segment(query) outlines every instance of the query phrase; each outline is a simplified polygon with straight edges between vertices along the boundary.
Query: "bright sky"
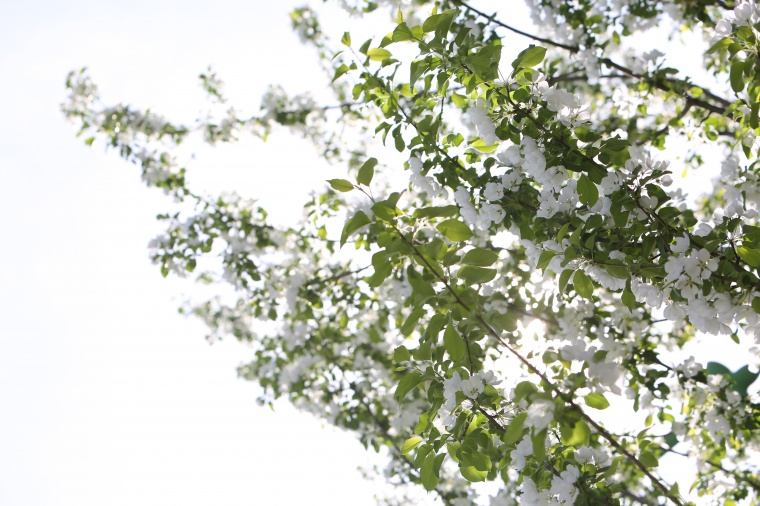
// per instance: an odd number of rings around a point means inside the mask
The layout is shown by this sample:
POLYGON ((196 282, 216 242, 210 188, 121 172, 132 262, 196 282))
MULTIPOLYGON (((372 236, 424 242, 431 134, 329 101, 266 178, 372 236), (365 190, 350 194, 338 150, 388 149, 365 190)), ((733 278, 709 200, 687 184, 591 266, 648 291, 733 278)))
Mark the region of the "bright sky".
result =
MULTIPOLYGON (((147 242, 161 230, 154 216, 172 208, 163 193, 143 187, 137 170, 98 146, 87 149, 59 112, 67 71, 87 65, 108 103, 126 101, 138 107, 149 107, 173 120, 190 122, 201 114, 205 102, 196 78, 211 63, 225 83, 230 103, 253 114, 268 82, 281 82, 291 94, 311 89, 320 78, 314 56, 289 29, 288 11, 304 2, 137 0, 125 3, 78 0, 66 2, 30 1, 5 4, 0 15, 0 66, 7 75, 0 83, 0 214, 4 217, 0 256, 0 505, 9 506, 183 505, 322 504, 359 506, 373 504, 373 492, 355 468, 366 461, 364 450, 350 435, 323 428, 319 422, 282 404, 273 412, 254 403, 258 388, 236 378, 235 367, 249 357, 247 349, 233 342, 206 344, 203 325, 175 313, 192 286, 175 279, 163 279, 147 257, 147 242)), ((314 159, 310 146, 283 133, 266 143, 247 141, 231 148, 199 150, 190 179, 211 191, 230 189, 262 199, 262 204, 280 220, 295 220, 308 191, 341 174, 314 159)), ((345 28, 338 23, 325 29, 338 36, 345 28)))
MULTIPOLYGON (((154 215, 171 209, 171 202, 159 191, 144 188, 137 171, 100 147, 87 148, 59 112, 67 71, 87 65, 108 102, 126 101, 183 121, 193 121, 205 104, 196 76, 212 63, 227 82, 230 97, 237 107, 254 111, 268 82, 281 82, 293 93, 313 87, 316 60, 290 31, 287 13, 301 2, 207 2, 138 0, 130 2, 7 2, 0 17, 0 63, 6 75, 0 84, 0 205, 3 227, 0 256, 0 502, 3 506, 192 505, 310 504, 373 505, 373 493, 355 469, 366 460, 363 448, 350 435, 324 429, 318 421, 281 404, 274 413, 255 404, 256 386, 237 379, 235 367, 249 357, 247 349, 230 341, 210 346, 203 340, 204 326, 175 312, 192 287, 178 280, 163 279, 147 258, 147 242, 161 230, 154 215)), ((234 180, 240 192, 282 201, 283 220, 295 219, 309 189, 323 184, 328 169, 313 160, 311 147, 282 135, 263 145, 254 143, 198 158, 199 181, 212 189, 234 180), (274 179, 293 181, 295 172, 303 186, 279 191, 274 179)))

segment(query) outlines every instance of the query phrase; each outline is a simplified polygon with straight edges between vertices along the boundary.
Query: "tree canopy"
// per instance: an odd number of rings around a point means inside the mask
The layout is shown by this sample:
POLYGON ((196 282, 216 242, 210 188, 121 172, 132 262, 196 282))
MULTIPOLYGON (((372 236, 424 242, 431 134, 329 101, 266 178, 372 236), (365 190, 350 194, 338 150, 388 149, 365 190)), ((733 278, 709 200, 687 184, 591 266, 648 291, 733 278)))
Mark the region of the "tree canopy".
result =
MULTIPOLYGON (((421 487, 445 505, 688 504, 690 491, 678 489, 672 466, 659 466, 667 455, 698 463, 693 490, 703 504, 758 504, 760 404, 753 388, 760 326, 760 167, 758 159, 760 124, 760 5, 751 1, 539 0, 529 2, 535 28, 511 25, 510 11, 460 0, 410 1, 342 0, 339 4, 353 15, 375 17, 379 34, 357 41, 357 32, 324 33, 316 10, 306 7, 291 12, 293 27, 304 43, 312 45, 329 79, 330 103, 271 86, 255 116, 245 116, 232 108, 191 125, 179 125, 149 110, 103 103, 85 69, 69 74, 64 114, 78 124, 87 145, 104 143, 140 169, 144 182, 169 194, 174 206, 162 216, 167 231, 150 243, 151 256, 163 275, 194 276, 199 282, 219 286, 219 297, 182 308, 207 322, 211 340, 231 336, 251 344, 256 358, 240 368, 239 375, 262 385, 262 404, 281 396, 337 426, 355 432, 363 444, 387 455, 386 476, 400 491, 384 503, 403 504, 405 490, 421 487), (285 129, 312 140, 317 154, 334 164, 336 174, 305 203, 303 221, 291 227, 276 226, 257 203, 230 193, 211 195, 196 192, 172 150, 192 135, 211 143, 231 143, 246 133, 264 139, 285 129), (701 33, 706 46, 682 48, 686 52, 704 51, 702 69, 681 69, 659 49, 641 53, 639 41, 655 28, 701 33), (683 348, 705 334, 718 344, 748 351, 745 366, 733 371, 721 363, 696 361, 683 348), (688 197, 680 186, 680 173, 700 180, 706 195, 688 197), (631 423, 614 424, 612 410, 631 423), (504 56, 518 44, 515 58, 504 56)), ((226 108, 223 83, 211 68, 199 77, 211 100, 226 108)))

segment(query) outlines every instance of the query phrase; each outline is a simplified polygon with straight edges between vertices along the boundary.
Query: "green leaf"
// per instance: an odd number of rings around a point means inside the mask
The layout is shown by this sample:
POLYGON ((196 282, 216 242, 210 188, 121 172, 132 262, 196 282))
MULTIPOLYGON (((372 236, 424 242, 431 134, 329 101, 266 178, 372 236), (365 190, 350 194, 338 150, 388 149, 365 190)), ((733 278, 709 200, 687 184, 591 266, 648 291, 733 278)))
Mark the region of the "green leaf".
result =
POLYGON ((599 196, 599 192, 597 186, 584 174, 582 174, 578 181, 577 188, 581 202, 589 207, 593 206, 597 203, 599 196))
POLYGON ((615 263, 616 264, 605 265, 605 270, 612 276, 619 279, 629 279, 630 275, 628 269, 624 265, 615 263))
POLYGON ((343 179, 332 179, 327 181, 331 187, 336 190, 342 192, 348 192, 354 190, 354 185, 350 181, 343 179))
POLYGON ((760 296, 754 298, 751 305, 754 311, 758 313, 760 313, 760 296))
POLYGON ((537 268, 544 272, 547 267, 556 254, 556 252, 551 250, 544 250, 539 257, 537 268))
POLYGON ((473 233, 469 227, 461 221, 454 219, 448 219, 438 224, 436 228, 443 236, 453 242, 459 242, 468 240, 472 237, 473 233))
POLYGON ((524 431, 524 423, 527 418, 527 412, 524 411, 517 414, 510 422, 502 439, 507 446, 515 443, 522 439, 524 431))
POLYGON ((557 237, 557 243, 561 243, 563 239, 566 235, 569 230, 570 224, 570 222, 568 222, 563 225, 558 232, 557 237))
POLYGON ((466 253, 461 262, 464 264, 476 266, 486 267, 495 263, 498 259, 498 253, 491 250, 480 248, 474 248, 466 253))
POLYGON ((744 81, 743 77, 744 69, 744 62, 739 59, 732 61, 730 71, 730 82, 732 90, 737 93, 741 92, 744 88, 744 81))
MULTIPOLYGON (((501 52, 502 46, 496 46, 490 45, 481 49, 476 53, 470 55, 465 58, 465 62, 469 65, 480 78, 485 81, 492 81, 498 77, 498 68, 501 57, 501 52)), ((480 151, 489 152, 482 149, 478 148, 480 151)))
POLYGON ((731 379, 733 380, 735 389, 742 397, 746 397, 748 394, 748 388, 758 377, 760 373, 754 373, 750 372, 749 367, 746 365, 731 374, 731 379))
POLYGON ((444 347, 449 354, 452 360, 457 361, 464 359, 467 353, 467 345, 462 337, 453 325, 448 325, 444 332, 444 347))
POLYGON ((561 425, 561 438, 563 443, 567 445, 576 447, 588 445, 591 433, 590 429, 586 422, 582 420, 577 420, 574 425, 561 425))
POLYGON ((370 60, 382 62, 392 57, 391 52, 385 49, 379 48, 374 48, 367 50, 367 55, 370 60))
POLYGON ((415 38, 414 34, 407 24, 402 22, 395 28, 393 32, 392 37, 393 42, 401 42, 408 41, 416 39, 415 38))
POLYGON ((760 250, 750 248, 744 245, 736 247, 736 251, 739 256, 748 264, 753 267, 760 267, 760 250))
POLYGON ((659 466, 659 461, 654 453, 648 450, 643 450, 640 454, 638 459, 642 464, 648 468, 654 468, 659 466))
POLYGON ((372 157, 367 160, 359 169, 357 179, 357 183, 362 185, 369 186, 373 178, 374 174, 374 167, 377 165, 378 161, 376 158, 372 157))
POLYGON ((350 68, 347 65, 343 64, 341 66, 336 69, 332 82, 334 82, 343 75, 348 72, 349 72, 350 68))
POLYGON ((436 457, 435 453, 430 453, 425 459, 422 464, 420 471, 420 478, 424 488, 428 491, 433 491, 439 482, 436 470, 436 457))
POLYGON ((603 142, 601 149, 608 153, 614 153, 626 151, 631 145, 630 141, 629 141, 615 137, 616 138, 611 138, 603 142))
POLYGON ((350 46, 351 44, 351 37, 349 32, 344 32, 344 33, 341 39, 341 43, 347 46, 350 46))
POLYGON ((394 351, 393 356, 393 361, 396 363, 401 363, 410 360, 411 356, 409 351, 406 347, 402 345, 397 347, 394 351))
POLYGON ((413 436, 405 441, 402 446, 401 451, 402 455, 406 455, 419 445, 424 440, 418 436, 413 436))
POLYGON ((497 272, 495 269, 472 266, 462 266, 457 273, 458 278, 464 280, 467 285, 480 284, 488 283, 495 278, 497 272))
POLYGON ((582 142, 591 143, 599 139, 599 135, 595 132, 586 127, 583 126, 576 128, 574 132, 577 138, 582 142))
POLYGON ((388 259, 386 251, 381 251, 373 254, 372 263, 374 270, 374 274, 364 280, 372 287, 380 286, 382 282, 390 276, 393 270, 393 265, 388 259))
POLYGON ((396 388, 394 395, 394 398, 399 402, 403 401, 409 392, 421 382, 422 378, 422 373, 416 370, 414 370, 403 376, 396 388))
POLYGON ((426 61, 422 60, 415 60, 410 63, 410 87, 414 88, 415 82, 429 69, 429 65, 426 61))
POLYGON ((478 138, 469 146, 480 152, 485 153, 490 153, 498 149, 499 145, 498 143, 492 144, 490 145, 485 143, 482 139, 478 138))
POLYGON ((566 269, 562 271, 559 277, 558 286, 560 293, 564 293, 566 287, 574 271, 571 269, 566 269))
POLYGON ((589 407, 600 410, 603 410, 610 406, 609 401, 602 394, 596 393, 590 393, 584 397, 585 402, 589 407))
POLYGON ((431 16, 424 21, 422 28, 425 33, 431 32, 435 31, 437 36, 442 39, 446 34, 456 13, 453 9, 442 13, 431 16))
POLYGON ((402 325, 400 329, 401 334, 408 337, 414 330, 420 318, 425 314, 425 310, 417 306, 410 314, 402 325))
POLYGON ((482 471, 478 470, 475 466, 461 466, 460 471, 463 477, 467 480, 471 482, 478 482, 485 481, 489 471, 482 471))
POLYGON ((461 445, 459 442, 447 442, 446 445, 448 454, 457 464, 460 461, 457 453, 461 445))
POLYGON ((727 367, 722 364, 715 362, 708 362, 706 368, 707 374, 730 375, 731 371, 727 367))
POLYGON ((393 221, 395 218, 399 216, 400 212, 393 204, 387 201, 380 201, 372 206, 372 210, 376 217, 374 218, 389 222, 393 221))
POLYGON ((593 284, 590 278, 581 270, 577 270, 573 278, 573 284, 577 293, 581 296, 587 299, 591 299, 593 292, 593 284))
POLYGON ((363 211, 359 210, 356 214, 347 221, 344 227, 341 235, 340 246, 342 247, 345 243, 349 236, 355 232, 362 227, 371 223, 371 221, 363 211))
POLYGON ((721 39, 708 49, 707 54, 711 54, 716 51, 727 48, 733 41, 730 37, 726 37, 721 39))
POLYGON ((533 449, 533 454, 536 460, 542 464, 546 457, 546 446, 547 428, 537 433, 534 433, 532 437, 533 449))
POLYGON ((487 320, 496 330, 512 332, 517 329, 517 315, 512 312, 507 312, 503 313, 495 310, 490 310, 486 316, 487 320))
POLYGON ((448 205, 446 206, 435 207, 435 206, 423 208, 416 209, 413 214, 415 218, 425 218, 446 217, 455 216, 458 211, 458 207, 455 205, 448 205))
POLYGON ((527 398, 537 392, 537 388, 536 385, 529 381, 522 381, 515 386, 514 393, 513 402, 518 402, 522 399, 527 398))
POLYGON ((636 300, 634 294, 627 288, 625 288, 622 293, 621 299, 623 303, 630 311, 634 310, 636 300))
POLYGON ((488 456, 483 453, 479 451, 469 452, 466 455, 466 460, 475 467, 476 470, 483 471, 489 471, 493 465, 491 460, 488 456))
POLYGON ((530 45, 527 49, 523 50, 512 63, 512 67, 516 70, 520 68, 531 68, 539 64, 543 61, 547 50, 543 47, 539 46, 530 45))

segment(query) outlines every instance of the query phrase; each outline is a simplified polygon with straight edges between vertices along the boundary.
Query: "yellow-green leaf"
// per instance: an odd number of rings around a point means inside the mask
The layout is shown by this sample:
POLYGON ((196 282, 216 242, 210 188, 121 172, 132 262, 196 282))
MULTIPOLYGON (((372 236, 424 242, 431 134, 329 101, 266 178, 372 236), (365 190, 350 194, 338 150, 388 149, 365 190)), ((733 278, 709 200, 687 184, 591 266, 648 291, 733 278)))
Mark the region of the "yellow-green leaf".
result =
POLYGON ((584 399, 587 405, 595 409, 601 410, 605 409, 610 406, 609 401, 602 394, 596 393, 591 393, 586 395, 584 399))
POLYGON ((444 332, 444 346, 453 361, 458 361, 466 357, 467 349, 465 341, 453 325, 448 325, 444 332))
POLYGON ((474 248, 466 253, 462 260, 463 264, 478 266, 483 267, 487 267, 495 263, 498 259, 498 253, 491 250, 480 248, 474 248))
POLYGON ((466 241, 472 237, 473 233, 469 227, 461 221, 454 219, 448 219, 438 224, 436 228, 444 237, 454 242, 466 241))
POLYGON ((480 284, 488 283, 495 278, 497 271, 494 269, 467 265, 460 268, 457 274, 458 278, 464 280, 467 285, 480 284))
POLYGON ((391 52, 385 49, 379 48, 372 48, 367 51, 367 55, 371 60, 376 61, 383 61, 389 59, 391 56, 391 52))
POLYGON ((327 181, 333 189, 343 192, 348 192, 354 190, 354 185, 350 181, 343 179, 332 179, 327 181))
POLYGON ((760 267, 760 250, 750 248, 746 246, 742 245, 737 247, 736 251, 740 258, 753 267, 760 267))
POLYGON ((341 236, 340 244, 341 248, 345 243, 348 237, 359 229, 368 224, 372 222, 368 217, 363 211, 359 210, 355 215, 348 220, 344 226, 341 236))
POLYGON ((459 468, 463 477, 467 480, 471 482, 478 482, 485 481, 489 471, 481 471, 475 468, 475 466, 463 466, 459 468))
POLYGON ((413 436, 405 441, 401 449, 401 453, 404 455, 408 454, 412 450, 418 446, 424 440, 418 436, 413 436))
POLYGON ((357 183, 367 186, 371 183, 374 175, 374 167, 377 165, 378 161, 376 158, 372 157, 367 160, 359 169, 357 179, 357 183))
POLYGON ((589 207, 594 206, 598 200, 599 192, 596 184, 589 179, 584 173, 578 181, 577 188, 580 201, 589 207))
POLYGON ((593 284, 590 278, 581 270, 577 270, 573 278, 573 284, 577 293, 583 297, 587 299, 591 299, 593 292, 593 284))

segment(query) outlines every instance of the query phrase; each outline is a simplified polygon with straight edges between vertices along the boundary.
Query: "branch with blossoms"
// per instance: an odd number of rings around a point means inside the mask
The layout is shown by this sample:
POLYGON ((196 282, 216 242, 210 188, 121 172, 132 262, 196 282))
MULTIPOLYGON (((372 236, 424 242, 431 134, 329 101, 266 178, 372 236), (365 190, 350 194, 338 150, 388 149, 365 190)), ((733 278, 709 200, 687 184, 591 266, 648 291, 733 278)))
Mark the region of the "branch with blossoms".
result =
MULTIPOLYGON (((134 109, 101 107, 88 80, 73 78, 67 112, 133 162, 140 146, 156 149, 156 163, 170 163, 170 147, 201 128, 207 142, 234 142, 245 129, 265 139, 279 124, 314 141, 321 156, 347 166, 346 180, 339 174, 306 204, 306 220, 294 228, 274 229, 254 203, 232 196, 195 198, 184 178, 165 183, 180 196, 193 195, 195 214, 167 213, 168 233, 152 245, 165 274, 186 274, 216 255, 216 263, 198 278, 233 285, 233 301, 215 299, 188 311, 205 320, 215 337, 230 334, 250 344, 253 357, 238 372, 261 385, 264 404, 282 396, 326 421, 355 432, 366 447, 389 448, 391 481, 436 492, 450 506, 471 506, 481 482, 499 482, 494 504, 688 504, 677 487, 659 474, 667 454, 682 453, 700 463, 695 490, 725 502, 757 497, 751 460, 760 447, 752 363, 735 370, 714 362, 700 363, 683 351, 702 331, 747 345, 760 330, 760 168, 757 145, 760 80, 756 67, 759 10, 754 2, 740 1, 729 14, 705 3, 533 2, 529 5, 540 26, 536 34, 488 15, 461 0, 441 1, 432 13, 411 5, 395 9, 395 21, 383 37, 359 41, 358 29, 339 38, 346 51, 334 49, 311 9, 297 9, 291 18, 301 38, 316 47, 337 105, 321 107, 306 94, 294 98, 274 86, 263 99, 262 114, 245 116, 230 108, 223 117, 185 128, 134 109), (708 61, 734 94, 731 99, 673 76, 656 50, 626 61, 621 41, 668 17, 715 35, 708 61), (666 138, 696 135, 724 155, 715 193, 696 206, 688 202, 671 173, 680 162, 659 160, 648 149, 664 147, 666 138), (507 68, 501 54, 514 34, 534 41, 507 68), (640 424, 619 429, 601 421, 612 406, 640 424), (418 50, 416 57, 397 49, 403 43, 418 50), (344 224, 339 239, 327 235, 337 225, 344 224), (401 154, 380 159, 386 148, 401 154)), ((219 79, 209 70, 201 81, 216 103, 224 100, 219 79)), ((378 7, 359 1, 349 9, 355 13, 378 7)))

